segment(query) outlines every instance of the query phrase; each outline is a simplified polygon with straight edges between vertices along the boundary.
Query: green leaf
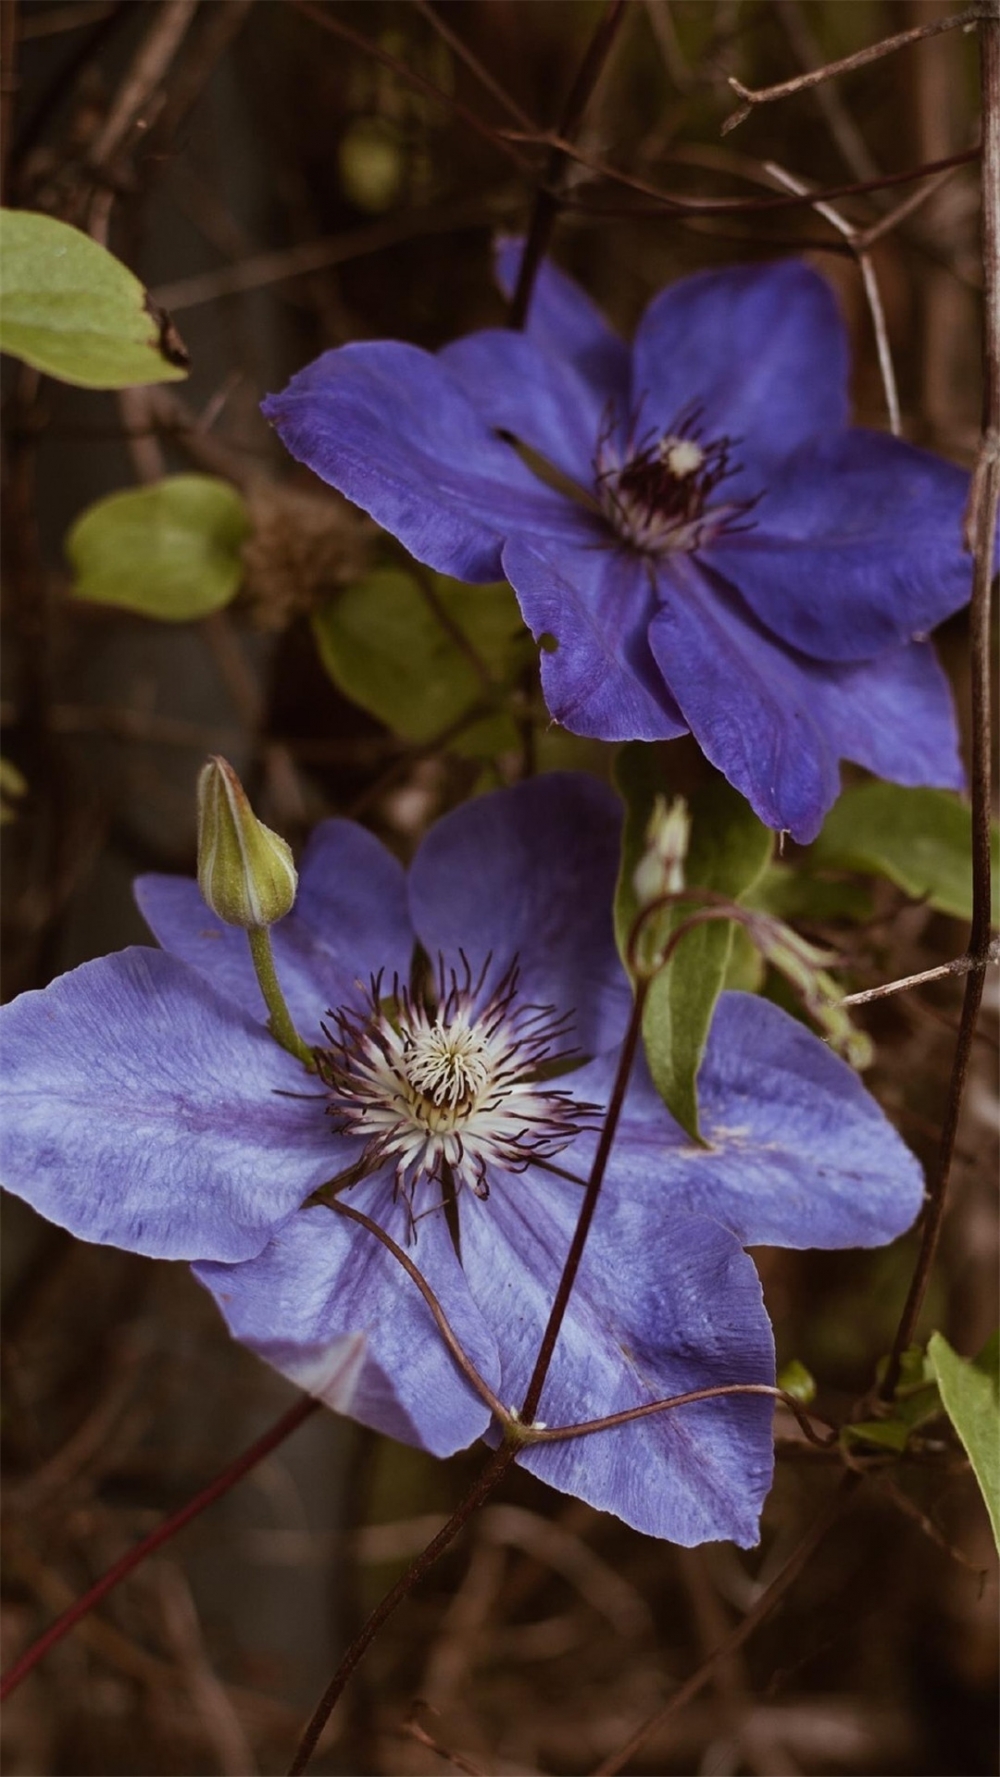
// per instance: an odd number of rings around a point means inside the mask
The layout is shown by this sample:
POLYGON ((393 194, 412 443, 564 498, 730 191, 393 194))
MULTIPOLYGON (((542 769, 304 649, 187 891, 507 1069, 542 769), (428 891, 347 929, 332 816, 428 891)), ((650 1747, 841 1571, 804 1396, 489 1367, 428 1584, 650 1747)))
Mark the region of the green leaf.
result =
POLYGON ((748 906, 776 916, 788 922, 807 921, 849 920, 860 923, 870 918, 873 910, 871 890, 849 880, 831 880, 811 875, 805 869, 785 864, 772 863, 759 881, 743 898, 748 906))
MULTIPOLYGON (((848 790, 840 797, 809 853, 810 867, 834 865, 886 877, 915 899, 927 900, 933 908, 964 920, 971 919, 971 812, 957 795, 941 790, 903 787, 875 781, 848 790)), ((1000 861, 1000 844, 993 828, 994 874, 1000 861)), ((994 919, 1000 903, 995 894, 994 919)))
POLYGON ((805 1365, 798 1359, 791 1359, 782 1369, 777 1377, 777 1386, 803 1405, 808 1406, 816 1399, 817 1385, 814 1377, 805 1365))
POLYGON ((250 526, 242 498, 228 482, 209 476, 192 474, 169 477, 155 484, 113 494, 89 507, 75 522, 65 544, 74 572, 73 594, 81 599, 119 606, 148 617, 176 621, 199 619, 221 608, 236 594, 242 575, 241 547, 250 526))
POLYGON ((928 1364, 936 1378, 942 1403, 967 1453, 987 1507, 995 1539, 1000 1549, 1000 1333, 994 1334, 977 1358, 970 1361, 958 1356, 940 1333, 933 1333, 928 1346, 928 1364))
MULTIPOLYGON (((700 1140, 696 1083, 715 1004, 725 979, 732 946, 732 922, 717 921, 692 928, 680 942, 671 962, 655 976, 648 990, 643 1022, 644 1044, 653 1080, 673 1116, 695 1140, 700 1140)), ((761 877, 772 855, 773 834, 759 822, 743 798, 719 776, 691 799, 692 833, 684 877, 688 887, 710 889, 737 900, 761 877)), ((628 935, 638 908, 632 877, 643 850, 645 833, 655 795, 666 788, 653 749, 631 742, 617 755, 615 781, 626 806, 622 858, 615 900, 615 935, 624 961, 628 935)), ((694 908, 683 906, 664 917, 664 933, 670 933, 694 908)))
POLYGON ((910 1433, 910 1427, 897 1417, 855 1423, 842 1427, 840 1434, 841 1443, 847 1447, 857 1444, 870 1445, 900 1453, 905 1449, 910 1433))
MULTIPOLYGON (((417 743, 429 741, 481 704, 489 709, 527 651, 526 637, 514 595, 508 585, 471 586, 430 573, 422 582, 416 574, 393 568, 378 569, 327 602, 312 620, 321 660, 333 681, 348 696, 405 739, 417 743)), ((516 740, 512 730, 493 730, 491 740, 516 740)))
POLYGON ((61 380, 89 388, 106 389, 177 380, 188 374, 188 356, 167 318, 153 309, 141 283, 117 258, 82 232, 47 215, 3 209, 0 213, 0 349, 61 380))

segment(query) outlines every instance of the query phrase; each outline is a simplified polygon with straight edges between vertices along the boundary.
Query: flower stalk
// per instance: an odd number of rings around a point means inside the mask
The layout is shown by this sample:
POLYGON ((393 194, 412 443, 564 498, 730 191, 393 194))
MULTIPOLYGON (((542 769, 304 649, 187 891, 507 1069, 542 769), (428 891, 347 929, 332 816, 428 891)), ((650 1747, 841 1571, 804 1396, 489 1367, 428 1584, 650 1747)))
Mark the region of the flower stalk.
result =
POLYGON ((303 1063, 308 1071, 315 1072, 316 1062, 312 1051, 299 1034, 294 1025, 277 976, 269 933, 266 927, 251 927, 246 930, 252 960, 262 994, 268 1009, 268 1028, 278 1043, 303 1063))

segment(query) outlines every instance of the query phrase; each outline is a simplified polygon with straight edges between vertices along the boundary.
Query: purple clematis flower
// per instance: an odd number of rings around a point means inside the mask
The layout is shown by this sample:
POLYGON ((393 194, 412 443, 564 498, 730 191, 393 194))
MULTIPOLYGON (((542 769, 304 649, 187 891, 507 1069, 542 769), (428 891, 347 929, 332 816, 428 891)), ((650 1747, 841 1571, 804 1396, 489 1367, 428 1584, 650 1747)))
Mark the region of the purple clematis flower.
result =
MULTIPOLYGON (((575 1223, 630 1006, 609 917, 619 850, 620 806, 596 780, 553 774, 471 802, 443 819, 423 842, 408 875, 368 832, 341 820, 321 825, 304 853, 296 909, 271 930, 276 964, 295 1022, 320 1059, 311 1076, 270 1038, 243 931, 220 925, 187 879, 150 876, 139 883, 139 902, 164 949, 132 949, 86 965, 3 1009, 2 1169, 6 1186, 82 1238, 193 1263, 237 1336, 297 1383, 367 1424, 443 1457, 497 1430, 489 1408, 450 1354, 413 1279, 371 1232, 336 1211, 340 1200, 374 1219, 420 1267, 467 1355, 502 1404, 522 1401, 575 1223), (313 1194, 335 1181, 334 1203, 313 1194)), ((707 1385, 773 1380, 772 1336, 746 1242, 831 1246, 883 1243, 910 1225, 923 1195, 918 1166, 852 1072, 779 1008, 750 996, 726 993, 718 1004, 700 1084, 707 1148, 693 1148, 637 1066, 593 1227, 540 1406, 549 1426, 579 1422, 707 1385)), ((687 1545, 722 1536, 750 1546, 771 1474, 770 1400, 736 1396, 691 1405, 581 1438, 526 1447, 518 1460, 545 1480, 646 1531, 687 1545)))
MULTIPOLYGON (((660 292, 641 319, 631 354, 573 282, 549 264, 540 273, 525 333, 484 330, 433 355, 397 341, 360 342, 324 354, 263 407, 291 453, 372 515, 422 562, 473 583, 509 578, 532 633, 543 641, 542 684, 551 715, 575 733, 610 740, 671 738, 688 731, 768 825, 811 841, 838 793, 841 758, 905 785, 963 785, 950 693, 926 634, 969 598, 971 574, 960 536, 968 477, 954 466, 885 434, 848 427, 848 341, 830 288, 802 262, 788 261, 699 274, 660 292)), ((499 253, 502 282, 513 283, 520 246, 508 241, 499 253)))

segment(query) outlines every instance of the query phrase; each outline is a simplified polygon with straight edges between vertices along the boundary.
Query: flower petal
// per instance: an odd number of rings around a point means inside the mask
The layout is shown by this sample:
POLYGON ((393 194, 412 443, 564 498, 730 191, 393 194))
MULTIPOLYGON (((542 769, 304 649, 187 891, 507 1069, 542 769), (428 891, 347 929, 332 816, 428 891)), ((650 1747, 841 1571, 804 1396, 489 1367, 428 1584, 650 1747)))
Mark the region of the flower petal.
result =
POLYGON ((542 348, 536 339, 525 334, 498 329, 471 334, 444 348, 438 356, 465 390, 472 405, 493 428, 510 433, 589 492, 593 488, 595 452, 603 421, 604 402, 601 393, 584 382, 569 362, 542 348))
MULTIPOLYGON (((195 1267, 196 1276, 213 1294, 235 1336, 304 1389, 372 1428, 443 1457, 467 1446, 487 1429, 492 1413, 452 1358, 416 1285, 376 1236, 327 1207, 313 1207, 289 1220, 257 1259, 238 1266, 202 1264, 195 1267), (344 1343, 361 1336, 364 1346, 347 1391, 342 1385, 344 1343)), ((500 1379, 495 1343, 469 1293, 449 1238, 443 1215, 435 1213, 423 1218, 409 1253, 432 1287, 464 1351, 491 1387, 500 1379)), ((372 1179, 350 1193, 350 1204, 377 1217, 402 1247, 407 1242, 404 1205, 386 1211, 392 1185, 385 1177, 372 1179)))
POLYGON ((660 670, 705 755, 745 797, 766 826, 788 830, 804 844, 815 837, 839 790, 837 751, 816 701, 808 662, 795 659, 760 627, 725 586, 687 558, 673 558, 659 569, 662 604, 649 625, 649 643, 660 670))
POLYGON ((724 485, 739 498, 759 492, 761 473, 770 465, 790 457, 814 436, 835 433, 847 425, 849 357, 846 333, 830 286, 803 262, 793 260, 700 273, 670 286, 653 299, 639 325, 634 343, 632 400, 640 408, 642 427, 665 432, 684 409, 697 404, 704 438, 729 437, 745 470, 724 485))
POLYGON ((674 738, 688 730, 650 650, 646 632, 658 605, 647 562, 625 551, 598 544, 550 549, 512 538, 503 551, 503 568, 516 593, 523 616, 536 639, 551 638, 557 647, 542 654, 541 671, 545 701, 554 719, 575 733, 605 740, 674 738))
POLYGON ((292 455, 362 508, 403 543, 417 559, 468 582, 487 582, 500 578, 500 541, 508 530, 555 537, 564 533, 569 502, 532 476, 511 446, 499 440, 473 407, 444 364, 419 348, 393 340, 353 344, 328 352, 297 374, 281 394, 267 397, 261 408, 292 455))
MULTIPOLYGON (((761 997, 727 992, 718 1001, 699 1080, 702 1129, 710 1149, 696 1148, 670 1120, 642 1062, 637 1064, 609 1164, 608 1181, 647 1206, 699 1212, 718 1219, 744 1243, 803 1248, 869 1247, 890 1241, 910 1227, 924 1201, 921 1167, 853 1071, 797 1020, 761 997)), ((580 1090, 600 1095, 607 1061, 595 1063, 578 1076, 580 1090)), ((574 1144, 574 1166, 584 1162, 583 1144, 574 1144)))
MULTIPOLYGON (((537 272, 526 324, 527 335, 544 349, 571 364, 599 396, 601 405, 608 403, 624 412, 628 403, 630 353, 626 345, 607 323, 600 311, 574 280, 557 268, 551 260, 545 258, 537 272)), ((524 244, 524 237, 502 237, 497 241, 495 259, 498 282, 508 298, 512 297, 517 284, 524 244)))
POLYGON ((772 479, 751 531, 720 536, 702 557, 739 590, 760 620, 786 642, 819 659, 849 661, 867 659, 926 633, 970 599, 971 562, 962 545, 962 516, 968 493, 968 476, 955 466, 890 436, 858 430, 820 441, 800 453, 772 479))
POLYGON ((949 683, 930 642, 915 642, 872 660, 808 675, 826 728, 839 755, 888 780, 903 785, 964 789, 965 773, 960 754, 957 724, 949 683))
MULTIPOLYGON (((755 1268, 730 1233, 701 1217, 680 1216, 610 1189, 601 1198, 542 1396, 540 1416, 550 1426, 574 1424, 702 1387, 737 1382, 773 1383, 773 1343, 755 1268)), ((758 1539, 758 1517, 772 1474, 771 1399, 733 1396, 675 1409, 581 1438, 525 1449, 518 1461, 551 1485, 615 1514, 640 1531, 688 1546, 720 1537, 751 1547, 758 1539)), ((533 1171, 495 1182, 488 1202, 462 1201, 462 1259, 473 1295, 497 1335, 503 1366, 500 1394, 505 1404, 519 1405, 525 1394, 580 1206, 580 1191, 553 1176, 533 1171)))
POLYGON ((561 1013, 574 1012, 569 1042, 590 1054, 621 1042, 631 996, 613 943, 612 908, 620 842, 621 806, 609 788, 583 774, 551 773, 472 800, 441 819, 422 842, 410 872, 410 895, 415 927, 428 951, 454 963, 461 947, 476 972, 492 954, 494 980, 518 959, 521 1000, 553 1005, 561 1013))
POLYGON ((42 992, 28 992, 2 1010, 4 1111, 0 1148, 4 1184, 52 1221, 85 1239, 157 1257, 240 1261, 260 1252, 272 1232, 313 1190, 356 1157, 359 1144, 335 1136, 313 1079, 257 1025, 182 963, 156 950, 132 949, 76 968, 42 992))
MULTIPOLYGON (((270 929, 277 974, 294 1022, 307 1043, 320 1042, 323 1014, 355 997, 356 984, 379 972, 408 974, 413 938, 407 907, 404 869, 375 836, 352 822, 332 819, 316 828, 303 853, 294 912, 270 929)), ((149 874, 135 882, 135 893, 141 912, 161 945, 200 973, 215 988, 263 1023, 267 1015, 244 930, 225 925, 207 908, 193 879, 149 874)))

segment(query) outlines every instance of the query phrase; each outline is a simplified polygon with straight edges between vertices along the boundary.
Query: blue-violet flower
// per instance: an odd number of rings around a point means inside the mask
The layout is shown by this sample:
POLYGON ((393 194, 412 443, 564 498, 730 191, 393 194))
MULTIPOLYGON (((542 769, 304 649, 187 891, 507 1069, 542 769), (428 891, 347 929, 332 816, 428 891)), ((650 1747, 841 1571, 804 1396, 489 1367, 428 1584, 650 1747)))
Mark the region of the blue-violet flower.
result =
MULTIPOLYGON (((554 773, 472 801, 442 819, 423 841, 408 874, 369 832, 341 819, 320 825, 304 852, 295 910, 271 928, 275 962, 292 1018, 319 1061, 311 1074, 270 1037, 245 935, 208 911, 193 880, 152 875, 138 883, 139 904, 164 949, 134 948, 84 965, 3 1009, 1 1162, 6 1186, 78 1236, 154 1256, 190 1260, 238 1337, 302 1387, 370 1426, 443 1457, 498 1429, 488 1406, 452 1357, 414 1280, 376 1237, 314 1194, 323 1186, 377 1222, 419 1266, 468 1357, 504 1406, 522 1402, 573 1231, 629 1015, 630 994, 614 945, 611 914, 622 818, 615 796, 596 780, 554 773)), ((718 1002, 699 1085, 707 1147, 696 1147, 671 1119, 640 1061, 633 1073, 612 1158, 539 1410, 550 1427, 581 1422, 706 1385, 773 1381, 772 1336, 746 1242, 829 1247, 884 1243, 908 1227, 922 1200, 920 1169, 857 1078, 804 1027, 764 999, 728 992, 718 1002)), ((688 1405, 577 1439, 525 1446, 518 1459, 538 1476, 649 1533, 688 1545, 716 1537, 752 1545, 772 1468, 770 1399, 733 1395, 688 1405)))
MULTIPOLYGON (((478 331, 434 355, 399 341, 361 342, 324 353, 263 406, 290 452, 369 513, 424 563, 468 582, 510 579, 529 628, 544 644, 541 681, 550 712, 568 730, 605 740, 668 739, 688 731, 766 823, 809 842, 838 793, 841 758, 901 784, 962 787, 950 692, 926 635, 969 598, 971 574, 960 531, 969 478, 955 466, 884 433, 848 427, 848 340, 829 286, 802 262, 792 260, 698 274, 660 292, 641 319, 631 353, 574 283, 549 263, 540 271, 525 332, 478 331)), ((521 247, 509 241, 500 250, 501 280, 512 284, 521 247)))

